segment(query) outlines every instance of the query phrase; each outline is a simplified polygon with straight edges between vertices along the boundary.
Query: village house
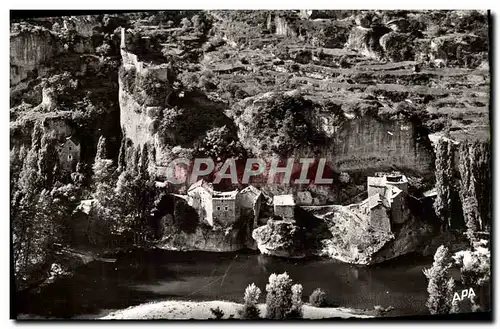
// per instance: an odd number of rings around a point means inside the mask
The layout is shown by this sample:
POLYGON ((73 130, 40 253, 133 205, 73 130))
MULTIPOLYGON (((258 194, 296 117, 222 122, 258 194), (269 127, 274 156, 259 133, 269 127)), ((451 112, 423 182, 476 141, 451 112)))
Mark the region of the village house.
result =
POLYGON ((58 149, 59 159, 59 163, 60 169, 64 172, 70 173, 74 171, 78 162, 80 161, 80 149, 81 151, 80 144, 71 136, 66 138, 65 142, 59 145, 58 149))
POLYGON ((284 219, 288 219, 293 220, 295 213, 295 200, 293 194, 288 194, 286 195, 277 195, 273 197, 274 215, 280 217, 284 219))
POLYGON ((367 218, 367 224, 371 227, 375 229, 380 230, 387 232, 391 232, 391 220, 389 214, 390 206, 388 200, 383 196, 378 193, 372 195, 363 201, 361 203, 349 206, 349 208, 353 213, 358 214, 363 216, 363 218, 367 218))
POLYGON ((240 217, 240 210, 239 195, 239 191, 235 190, 236 191, 224 192, 213 191, 212 198, 213 220, 214 223, 222 224, 227 225, 232 224, 237 221, 240 217))
POLYGON ((390 210, 390 218, 391 224, 400 224, 404 223, 407 217, 404 213, 405 211, 405 200, 408 189, 408 180, 404 175, 396 174, 384 175, 386 174, 379 174, 378 176, 372 177, 368 177, 367 182, 367 190, 369 199, 377 195, 379 195, 387 204, 387 206, 390 210))

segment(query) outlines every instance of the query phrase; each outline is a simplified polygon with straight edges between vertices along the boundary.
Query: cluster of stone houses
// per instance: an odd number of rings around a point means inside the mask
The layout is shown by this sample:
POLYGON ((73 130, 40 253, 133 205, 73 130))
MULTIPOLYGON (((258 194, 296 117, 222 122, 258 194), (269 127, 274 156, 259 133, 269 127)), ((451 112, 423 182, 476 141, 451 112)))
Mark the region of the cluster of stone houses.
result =
POLYGON ((192 207, 196 210, 200 219, 204 219, 210 226, 218 225, 222 225, 226 226, 234 223, 240 218, 245 218, 253 221, 253 228, 257 227, 262 197, 262 192, 253 186, 249 186, 241 190, 237 190, 224 192, 214 190, 212 185, 204 180, 200 180, 189 187, 187 192, 187 196, 182 196, 188 203, 192 207))
MULTIPOLYGON (((211 184, 204 180, 200 180, 189 187, 186 195, 177 195, 187 201, 189 205, 195 209, 200 219, 204 219, 210 226, 226 226, 234 223, 241 218, 253 221, 253 229, 258 226, 259 215, 263 196, 261 191, 255 187, 250 185, 241 190, 235 190, 226 192, 216 191, 211 184)), ((408 188, 407 178, 403 175, 390 175, 382 174, 374 177, 368 177, 367 184, 368 197, 362 202, 346 206, 344 210, 359 218, 375 229, 391 232, 395 225, 403 223, 407 217, 405 213, 405 198, 408 188)), ((311 198, 308 192, 298 192, 297 194, 275 195, 273 199, 273 207, 274 215, 287 220, 294 220, 296 208, 307 205, 311 198)))

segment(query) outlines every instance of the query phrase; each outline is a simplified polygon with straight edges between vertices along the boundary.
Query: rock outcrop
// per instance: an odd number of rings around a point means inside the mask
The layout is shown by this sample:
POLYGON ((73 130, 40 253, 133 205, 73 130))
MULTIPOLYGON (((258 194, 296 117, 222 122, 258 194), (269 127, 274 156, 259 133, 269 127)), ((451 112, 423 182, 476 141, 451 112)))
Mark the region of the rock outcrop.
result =
POLYGON ((369 219, 362 215, 351 211, 348 207, 340 206, 323 206, 319 207, 304 207, 304 210, 314 217, 319 218, 323 223, 316 228, 309 236, 314 240, 311 244, 313 248, 310 252, 317 255, 335 259, 349 263, 367 265, 373 263, 372 257, 378 252, 390 241, 394 239, 394 234, 389 231, 380 229, 370 223, 369 219))
POLYGON ((61 45, 57 43, 57 38, 47 29, 40 27, 15 32, 10 34, 10 86, 16 85, 29 76, 32 71, 39 69, 41 65, 58 55, 61 50, 61 45))
POLYGON ((227 252, 237 251, 246 247, 244 241, 242 241, 240 229, 232 226, 225 228, 214 228, 202 226, 198 226, 193 233, 189 233, 177 230, 170 230, 166 232, 160 241, 155 243, 155 246, 161 249, 183 251, 194 251, 227 252))
POLYGON ((380 38, 384 33, 375 29, 370 27, 356 26, 351 31, 349 35, 348 40, 346 44, 346 48, 358 51, 361 54, 367 57, 378 59, 383 59, 383 52, 381 47, 379 43, 380 38))
POLYGON ((303 231, 292 221, 282 220, 269 220, 266 225, 257 228, 253 231, 252 236, 257 243, 257 247, 262 254, 290 258, 302 258, 306 256, 304 249, 303 231))
POLYGON ((405 33, 397 31, 393 31, 386 34, 381 37, 379 41, 383 51, 386 57, 390 60, 395 62, 402 61, 407 61, 415 59, 415 36, 410 33, 405 33))
POLYGON ((486 58, 484 53, 488 48, 487 42, 483 39, 473 34, 456 33, 437 37, 430 39, 421 42, 416 54, 417 58, 428 61, 436 67, 451 67, 462 66, 470 68, 477 68, 486 58))
MULTIPOLYGON (((298 114, 311 131, 321 138, 315 138, 315 143, 308 144, 308 140, 296 140, 296 147, 286 155, 293 158, 310 157, 315 154, 321 154, 333 168, 337 172, 347 172, 363 170, 383 171, 394 167, 406 168, 424 175, 432 174, 433 158, 433 150, 427 137, 419 135, 418 128, 419 124, 401 116, 390 119, 384 119, 377 114, 377 107, 372 108, 374 113, 360 113, 363 111, 354 111, 346 104, 346 110, 327 112, 315 110, 315 105, 306 102, 302 111, 298 114)), ((252 153, 261 157, 276 156, 272 149, 279 149, 282 143, 278 136, 269 135, 263 136, 253 128, 258 117, 266 107, 272 106, 273 102, 277 96, 273 92, 246 99, 239 104, 242 109, 243 113, 235 119, 237 125, 239 138, 245 148, 249 149, 252 153)), ((358 107, 372 107, 369 102, 365 104, 359 104, 358 107)))

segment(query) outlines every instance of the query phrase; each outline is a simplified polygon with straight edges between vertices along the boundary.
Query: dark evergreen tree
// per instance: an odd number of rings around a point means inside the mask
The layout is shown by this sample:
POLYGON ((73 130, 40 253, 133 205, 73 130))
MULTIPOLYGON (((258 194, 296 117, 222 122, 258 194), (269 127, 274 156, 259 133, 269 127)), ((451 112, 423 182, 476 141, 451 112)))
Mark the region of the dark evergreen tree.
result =
POLYGON ((437 216, 442 220, 442 228, 451 226, 452 218, 452 208, 453 204, 452 200, 453 196, 453 168, 454 147, 453 143, 447 140, 442 139, 437 143, 436 156, 436 170, 435 174, 436 178, 436 185, 437 195, 434 206, 437 216))
POLYGON ((432 267, 428 269, 424 269, 424 274, 428 280, 428 287, 427 289, 429 296, 426 304, 431 314, 447 314, 450 312, 453 299, 453 292, 450 288, 448 283, 449 279, 449 271, 452 265, 452 259, 447 247, 441 245, 437 250, 434 256, 434 261, 432 267))

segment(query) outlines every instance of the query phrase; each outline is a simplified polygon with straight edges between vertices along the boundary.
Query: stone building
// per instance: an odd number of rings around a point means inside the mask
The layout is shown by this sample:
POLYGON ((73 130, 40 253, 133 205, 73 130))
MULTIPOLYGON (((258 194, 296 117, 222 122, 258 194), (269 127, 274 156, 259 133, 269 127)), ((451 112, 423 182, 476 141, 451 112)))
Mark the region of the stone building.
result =
POLYGON ((74 171, 78 162, 80 161, 80 153, 81 149, 80 144, 72 137, 70 136, 66 138, 65 142, 61 144, 58 148, 60 169, 64 172, 70 173, 74 171))
POLYGON ((380 230, 387 232, 391 232, 390 205, 387 199, 383 196, 377 193, 369 197, 359 204, 356 208, 357 212, 367 216, 369 225, 374 228, 380 230))
POLYGON ((213 223, 229 225, 235 222, 240 218, 240 205, 238 201, 239 197, 239 192, 237 190, 229 192, 218 192, 214 191, 212 195, 213 222, 213 223))
POLYGON ((291 193, 286 195, 277 195, 273 197, 274 215, 280 217, 284 219, 288 219, 293 220, 295 212, 295 202, 294 197, 291 193))
POLYGON ((367 184, 368 198, 378 194, 386 200, 390 209, 391 219, 391 224, 400 224, 404 223, 407 217, 404 213, 405 211, 405 199, 408 189, 408 180, 404 175, 396 174, 390 174, 388 175, 380 174, 375 177, 368 177, 367 184))
POLYGON ((187 192, 188 198, 188 204, 194 208, 197 212, 200 219, 205 219, 213 227, 213 206, 212 201, 213 189, 212 185, 204 180, 200 180, 190 186, 187 192))
POLYGON ((262 197, 262 193, 255 187, 249 186, 240 191, 236 190, 227 192, 214 191, 212 184, 211 184, 202 179, 191 185, 187 192, 187 200, 189 205, 195 209, 200 219, 204 219, 212 226, 217 225, 226 226, 235 223, 239 218, 249 219, 253 226, 257 225, 260 209, 260 205, 262 197))

